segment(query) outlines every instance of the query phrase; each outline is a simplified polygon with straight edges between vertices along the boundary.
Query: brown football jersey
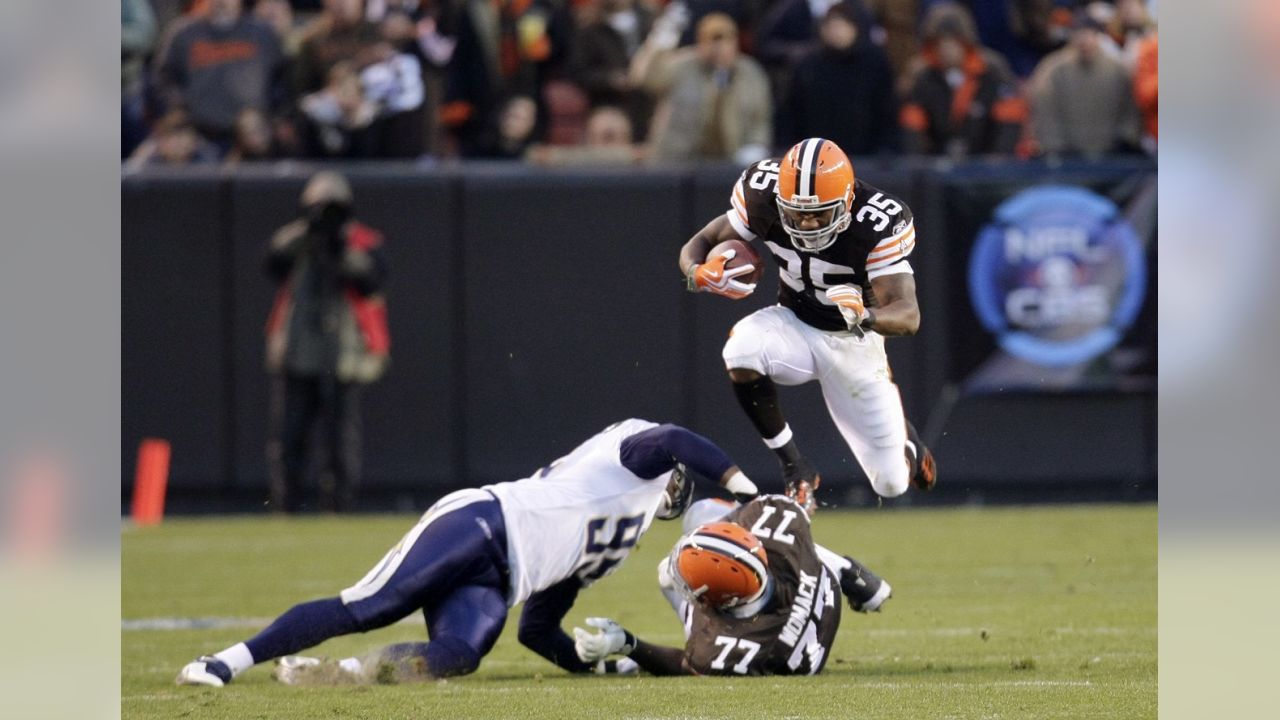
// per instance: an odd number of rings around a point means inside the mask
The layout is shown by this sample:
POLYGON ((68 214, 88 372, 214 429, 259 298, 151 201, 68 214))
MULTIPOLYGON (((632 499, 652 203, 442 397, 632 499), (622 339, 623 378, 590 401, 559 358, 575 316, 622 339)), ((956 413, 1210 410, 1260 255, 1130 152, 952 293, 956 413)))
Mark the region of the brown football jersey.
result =
POLYGON ((764 496, 734 511, 724 519, 750 530, 763 544, 773 585, 771 598, 762 611, 748 618, 734 617, 731 613, 708 610, 699 605, 691 606, 690 633, 684 650, 689 664, 699 674, 728 675, 764 675, 815 674, 823 668, 839 625, 841 611, 839 581, 821 562, 811 535, 809 518, 802 508, 785 495, 764 496))
POLYGON ((843 331, 848 329, 838 309, 824 294, 825 288, 842 284, 853 284, 861 287, 869 307, 876 306, 869 282, 880 275, 913 272, 907 260, 915 245, 915 230, 911 211, 903 201, 855 178, 850 224, 830 246, 818 252, 803 252, 796 249, 783 227, 776 201, 779 161, 767 158, 749 166, 736 183, 731 194, 731 207, 726 215, 736 232, 748 240, 760 240, 771 253, 779 268, 779 303, 789 308, 805 323, 822 330, 843 331))

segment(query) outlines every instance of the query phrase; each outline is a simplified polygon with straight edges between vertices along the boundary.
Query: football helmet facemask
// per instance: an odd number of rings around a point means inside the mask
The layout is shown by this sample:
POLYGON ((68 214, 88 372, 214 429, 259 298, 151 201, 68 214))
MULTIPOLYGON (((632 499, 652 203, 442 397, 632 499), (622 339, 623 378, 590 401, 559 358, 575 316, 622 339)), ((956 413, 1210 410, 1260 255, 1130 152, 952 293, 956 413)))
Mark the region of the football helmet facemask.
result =
POLYGON ((693 483, 687 472, 687 468, 681 463, 677 463, 672 473, 662 497, 661 502, 655 516, 658 520, 670 520, 679 518, 687 509, 691 503, 693 491, 693 483))
POLYGON ((780 165, 776 201, 782 225, 796 249, 805 252, 818 252, 832 245, 840 233, 848 228, 852 219, 850 212, 855 178, 853 167, 845 153, 833 142, 820 138, 809 138, 793 146, 784 156, 780 165))
POLYGON ((769 584, 766 552, 759 539, 741 526, 728 522, 716 522, 700 526, 677 542, 668 561, 671 578, 677 591, 691 603, 698 603, 716 610, 726 610, 754 602, 763 596, 769 584))

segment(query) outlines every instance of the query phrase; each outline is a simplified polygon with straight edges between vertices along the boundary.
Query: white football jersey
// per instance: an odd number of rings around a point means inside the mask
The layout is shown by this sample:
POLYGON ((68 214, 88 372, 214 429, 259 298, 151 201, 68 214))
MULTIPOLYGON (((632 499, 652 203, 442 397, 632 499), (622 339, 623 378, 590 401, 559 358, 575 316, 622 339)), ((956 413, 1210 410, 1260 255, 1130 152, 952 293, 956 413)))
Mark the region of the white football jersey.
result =
POLYGON ((500 500, 507 533, 512 607, 531 595, 576 574, 586 585, 616 569, 654 519, 671 472, 646 480, 632 473, 620 462, 620 445, 625 438, 657 426, 654 422, 631 419, 612 425, 527 479, 484 486, 500 500))

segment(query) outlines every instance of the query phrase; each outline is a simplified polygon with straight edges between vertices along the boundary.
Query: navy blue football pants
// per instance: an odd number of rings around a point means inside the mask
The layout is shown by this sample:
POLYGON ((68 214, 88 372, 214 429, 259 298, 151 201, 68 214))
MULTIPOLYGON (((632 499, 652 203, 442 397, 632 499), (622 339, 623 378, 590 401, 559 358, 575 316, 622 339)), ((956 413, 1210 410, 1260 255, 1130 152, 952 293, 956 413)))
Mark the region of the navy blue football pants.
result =
POLYGON ((398 646, 400 655, 417 654, 425 658, 429 672, 437 678, 474 672, 481 658, 491 650, 505 623, 507 614, 508 574, 506 532, 499 502, 485 491, 464 490, 445 497, 428 511, 417 524, 359 583, 343 591, 338 597, 306 602, 289 609, 260 634, 245 642, 257 663, 302 651, 332 637, 384 627, 422 609, 431 642, 398 646))

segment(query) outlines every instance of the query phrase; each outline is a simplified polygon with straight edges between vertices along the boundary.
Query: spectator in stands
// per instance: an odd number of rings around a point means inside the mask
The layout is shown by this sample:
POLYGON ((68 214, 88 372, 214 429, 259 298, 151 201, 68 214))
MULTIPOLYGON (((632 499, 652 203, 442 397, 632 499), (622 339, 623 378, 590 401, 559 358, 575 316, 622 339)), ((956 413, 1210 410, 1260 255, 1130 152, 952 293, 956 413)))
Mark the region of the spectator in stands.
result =
POLYGON ((1142 144, 1146 151, 1154 154, 1157 148, 1158 130, 1158 35, 1153 34, 1140 43, 1137 55, 1134 76, 1134 95, 1143 119, 1144 130, 1142 144))
POLYGON ((266 111, 282 106, 288 97, 284 79, 285 61, 279 39, 270 27, 243 13, 241 0, 208 0, 208 15, 187 22, 173 37, 159 65, 159 83, 168 108, 184 108, 200 132, 218 143, 229 144, 233 135, 236 118, 244 108, 253 108, 266 111))
POLYGON ((1042 151, 1050 155, 1082 155, 1094 157, 1109 153, 1132 151, 1138 144, 1139 119, 1130 76, 1120 62, 1106 55, 1101 48, 1101 35, 1104 29, 1086 12, 1078 12, 1070 45, 1047 56, 1036 70, 1029 83, 1034 135, 1042 151))
POLYGON ((365 96, 358 71, 353 62, 341 61, 330 67, 328 83, 321 90, 304 96, 299 103, 304 117, 303 135, 307 156, 321 158, 369 158, 376 154, 378 146, 378 128, 374 126, 378 113, 378 105, 365 96))
MULTIPOLYGON (((760 19, 754 38, 754 56, 766 70, 773 84, 775 97, 784 98, 790 94, 789 84, 797 65, 820 45, 818 26, 831 7, 837 4, 840 0, 779 0, 770 6, 760 19)), ((864 28, 864 39, 868 38, 869 15, 856 23, 864 28)))
POLYGON ((737 25, 727 14, 711 13, 698 22, 695 46, 668 52, 652 59, 643 84, 660 99, 650 134, 651 157, 658 160, 701 159, 722 159, 745 165, 767 156, 772 138, 772 101, 768 79, 756 60, 740 53, 737 25))
POLYGON ((959 3, 945 2, 934 5, 926 15, 922 25, 923 50, 911 65, 907 95, 900 114, 905 151, 918 154, 944 154, 958 158, 973 154, 1013 154, 1021 136, 1027 113, 1026 104, 1020 95, 1010 69, 1000 56, 979 44, 971 15, 959 3))
POLYGON ((271 479, 272 506, 278 511, 295 512, 305 507, 301 496, 310 453, 312 427, 319 422, 324 453, 320 474, 320 509, 343 512, 352 508, 360 478, 362 437, 359 398, 361 387, 378 379, 385 370, 390 345, 382 288, 386 273, 380 233, 354 219, 352 191, 346 179, 335 172, 319 172, 308 183, 301 197, 301 217, 279 229, 272 238, 265 269, 278 288, 267 326, 266 364, 275 377, 272 405, 272 435, 268 445, 271 479))
POLYGON ((260 111, 252 108, 245 108, 237 119, 233 144, 224 161, 226 165, 232 166, 244 161, 253 161, 270 160, 287 156, 277 142, 271 120, 260 111))
POLYGON ((146 137, 144 93, 144 63, 156 40, 157 28, 154 14, 148 0, 122 0, 121 58, 122 156, 127 158, 146 137))
POLYGON ((1004 57, 1018 78, 1027 78, 1047 54, 1063 46, 1070 35, 1073 9, 1080 0, 985 0, 965 3, 975 15, 979 36, 983 44, 1004 57))
POLYGON ((562 6, 549 0, 466 0, 466 5, 459 19, 457 42, 450 64, 441 116, 444 123, 452 132, 462 155, 472 155, 487 151, 485 144, 504 99, 521 96, 541 102, 543 88, 550 70, 563 60, 569 44, 570 26, 562 6))
POLYGON ((369 62, 368 54, 382 39, 378 26, 364 18, 363 0, 324 0, 324 10, 302 29, 302 39, 298 57, 295 62, 294 81, 295 89, 300 95, 315 92, 329 84, 331 67, 341 62, 353 64, 358 68, 369 62))
POLYGON ((528 148, 536 141, 537 117, 538 109, 537 104, 531 97, 520 95, 507 99, 495 117, 491 127, 485 131, 473 152, 473 157, 493 159, 513 160, 522 159, 528 148))
POLYGON ((849 154, 864 155, 892 149, 896 142, 894 80, 888 58, 882 49, 871 41, 863 24, 869 17, 849 2, 841 2, 830 7, 819 26, 820 45, 803 58, 796 67, 790 86, 789 95, 780 118, 779 146, 790 146, 807 137, 823 137, 832 140, 849 154))
POLYGON ((216 162, 219 158, 218 148, 199 135, 184 110, 171 110, 156 123, 149 137, 140 144, 126 163, 126 170, 135 170, 145 167, 190 165, 216 162))
MULTIPOLYGON (((696 43, 696 29, 701 20, 708 15, 715 13, 728 15, 740 29, 746 29, 745 35, 750 35, 749 30, 757 26, 764 3, 759 0, 669 0, 668 7, 675 5, 683 6, 681 11, 686 19, 679 41, 679 46, 687 46, 696 43)), ((661 5, 661 0, 655 0, 655 4, 661 5)))
POLYGON ((918 52, 917 28, 923 7, 929 1, 913 0, 867 0, 866 4, 875 19, 877 27, 883 29, 884 37, 883 46, 893 68, 895 78, 899 78, 906 74, 911 60, 918 52))
POLYGON ((567 65, 567 76, 586 92, 591 107, 612 106, 625 109, 631 124, 643 134, 647 132, 648 122, 653 110, 653 104, 648 94, 633 85, 629 70, 632 58, 650 31, 653 20, 652 11, 635 0, 583 0, 575 4, 574 19, 577 28, 567 65))
POLYGON ((540 145, 530 148, 526 158, 533 164, 548 166, 626 165, 638 162, 642 156, 642 149, 634 143, 635 134, 628 115, 619 108, 611 106, 600 106, 593 110, 587 120, 582 145, 566 146, 540 145))
POLYGON ((1131 73, 1136 66, 1140 46, 1143 40, 1154 32, 1156 26, 1148 14, 1144 0, 1117 0, 1114 6, 1101 2, 1090 3, 1085 9, 1102 21, 1106 31, 1101 39, 1103 51, 1120 61, 1131 73))
POLYGON ((295 58, 299 53, 302 41, 302 28, 295 27, 293 9, 288 0, 257 0, 253 7, 253 14, 257 19, 271 27, 276 33, 281 42, 285 55, 290 58, 295 58))
POLYGON ((399 50, 388 40, 374 46, 369 55, 371 62, 360 71, 361 86, 366 99, 374 103, 378 110, 377 147, 374 154, 379 157, 416 158, 424 152, 426 124, 424 113, 425 88, 421 66, 417 55, 399 50))

